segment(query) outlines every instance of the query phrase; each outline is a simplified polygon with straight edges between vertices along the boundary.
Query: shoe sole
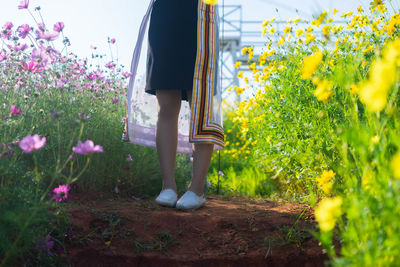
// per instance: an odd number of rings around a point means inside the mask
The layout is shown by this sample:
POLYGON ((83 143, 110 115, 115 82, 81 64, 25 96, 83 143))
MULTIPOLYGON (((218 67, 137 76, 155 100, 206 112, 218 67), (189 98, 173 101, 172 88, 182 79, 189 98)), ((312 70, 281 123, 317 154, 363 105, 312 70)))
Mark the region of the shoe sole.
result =
POLYGON ((183 210, 195 210, 200 208, 204 206, 205 203, 203 203, 203 204, 197 207, 189 208, 182 207, 180 206, 176 207, 176 209, 183 210))
POLYGON ((156 201, 157 204, 161 206, 170 207, 175 207, 176 205, 176 203, 172 205, 168 203, 161 203, 156 201))

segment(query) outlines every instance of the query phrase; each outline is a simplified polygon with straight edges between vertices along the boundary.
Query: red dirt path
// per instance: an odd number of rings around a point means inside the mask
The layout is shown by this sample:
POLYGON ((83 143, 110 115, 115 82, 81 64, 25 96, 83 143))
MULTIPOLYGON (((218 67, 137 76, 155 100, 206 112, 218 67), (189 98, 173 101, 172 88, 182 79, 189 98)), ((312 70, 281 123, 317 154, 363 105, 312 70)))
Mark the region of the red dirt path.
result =
POLYGON ((92 193, 73 193, 66 205, 72 229, 72 241, 66 248, 73 266, 228 266, 324 266, 324 261, 329 260, 308 230, 316 230, 312 208, 303 204, 279 203, 261 199, 252 199, 240 197, 225 197, 217 195, 208 195, 205 207, 192 211, 182 211, 156 205, 154 198, 144 199, 119 199, 107 197, 92 193), (301 212, 305 211, 300 220, 296 221, 301 212), (298 231, 288 231, 293 226, 298 231), (288 233, 293 233, 291 239, 288 233))

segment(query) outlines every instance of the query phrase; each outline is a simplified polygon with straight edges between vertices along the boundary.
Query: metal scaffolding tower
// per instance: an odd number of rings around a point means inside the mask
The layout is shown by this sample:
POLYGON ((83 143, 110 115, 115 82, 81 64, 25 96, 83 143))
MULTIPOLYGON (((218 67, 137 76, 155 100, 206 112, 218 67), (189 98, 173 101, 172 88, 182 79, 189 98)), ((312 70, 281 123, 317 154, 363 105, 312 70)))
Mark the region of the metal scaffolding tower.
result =
MULTIPOLYGON (((220 56, 222 59, 222 69, 221 73, 223 97, 227 94, 226 89, 230 87, 239 86, 239 80, 237 76, 240 71, 250 71, 248 68, 250 64, 256 61, 265 49, 266 44, 271 40, 275 49, 277 44, 277 43, 283 34, 282 33, 284 27, 288 24, 287 21, 274 21, 272 24, 276 30, 276 34, 266 37, 262 36, 262 26, 263 21, 247 21, 243 20, 242 5, 225 5, 222 10, 220 6, 220 15, 221 29, 223 29, 220 33, 220 56), (247 55, 242 55, 241 52, 242 48, 252 46, 254 47, 254 59, 249 63, 247 55), (235 63, 239 60, 242 64, 239 69, 235 69, 235 63)), ((323 35, 321 31, 314 31, 313 33, 318 38, 322 38, 323 35)), ((309 22, 301 21, 296 24, 306 26, 309 22)), ((335 21, 334 24, 345 24, 347 21, 335 21)))

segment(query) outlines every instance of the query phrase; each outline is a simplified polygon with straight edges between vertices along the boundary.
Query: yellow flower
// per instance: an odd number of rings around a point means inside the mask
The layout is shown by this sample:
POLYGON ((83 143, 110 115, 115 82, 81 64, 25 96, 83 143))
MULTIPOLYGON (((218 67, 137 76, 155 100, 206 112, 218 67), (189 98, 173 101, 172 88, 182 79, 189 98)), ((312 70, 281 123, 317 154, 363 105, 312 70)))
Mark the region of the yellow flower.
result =
POLYGON ((264 20, 262 24, 262 27, 266 27, 267 26, 276 20, 276 17, 273 18, 269 20, 264 20))
POLYGON ((327 36, 329 36, 331 31, 331 27, 327 25, 325 25, 322 29, 323 34, 327 36))
POLYGON ((397 70, 396 66, 392 63, 385 59, 379 59, 372 64, 370 73, 371 73, 369 80, 367 81, 361 89, 359 94, 361 102, 366 105, 371 112, 379 112, 383 110, 387 104, 387 100, 389 89, 393 86, 397 79, 397 70))
POLYGON ((366 53, 374 50, 375 46, 374 48, 374 45, 370 45, 370 46, 363 50, 363 53, 366 53))
POLYGON ((323 81, 318 81, 316 90, 314 91, 314 95, 316 96, 318 100, 323 102, 326 104, 327 102, 333 94, 333 93, 332 89, 333 85, 330 81, 326 80, 321 80, 323 81))
POLYGON ((320 186, 321 186, 326 183, 332 180, 332 178, 337 174, 331 170, 327 171, 323 171, 323 172, 320 177, 317 177, 316 179, 319 185, 320 186))
POLYGON ((309 42, 314 42, 316 40, 316 36, 313 34, 306 33, 306 41, 305 39, 306 44, 311 43, 309 42))
POLYGON ((314 54, 305 58, 304 59, 304 65, 302 69, 302 79, 307 79, 311 77, 315 71, 322 60, 323 56, 322 52, 320 51, 316 51, 314 54))
POLYGON ((350 86, 351 91, 349 91, 353 94, 357 94, 359 91, 359 89, 357 85, 353 84, 350 86))
POLYGON ((243 78, 243 72, 239 72, 237 76, 237 78, 243 78))
POLYGON ((266 37, 267 28, 263 28, 262 33, 263 38, 265 35, 266 37))
POLYGON ((400 151, 398 151, 392 159, 391 163, 391 167, 395 178, 396 178, 400 179, 400 151))
POLYGON ((351 17, 353 13, 354 12, 349 12, 345 13, 342 13, 341 17, 348 18, 346 17, 351 17))
POLYGON ((339 10, 336 8, 333 10, 333 15, 335 15, 339 10))
POLYGON ((280 40, 278 42, 278 46, 282 46, 285 42, 285 38, 282 36, 280 40))
POLYGON ((242 63, 239 61, 238 60, 235 64, 235 68, 238 69, 241 65, 242 63))
POLYGON ((292 27, 288 26, 287 25, 284 29, 284 35, 285 35, 292 32, 292 27))
POLYGON ((371 138, 371 143, 374 144, 378 144, 380 139, 378 135, 371 138))
POLYGON ((326 198, 321 201, 320 202, 318 206, 315 210, 315 217, 319 224, 319 226, 322 232, 324 232, 331 231, 335 226, 337 220, 342 214, 341 206, 343 201, 341 197, 337 195, 337 197, 330 198, 326 198))
POLYGON ((370 2, 370 4, 372 8, 376 8, 378 6, 383 4, 383 0, 372 0, 374 1, 370 2))
POLYGON ((244 88, 242 88, 235 86, 236 91, 238 95, 242 94, 244 90, 244 88))
POLYGON ((212 5, 216 5, 218 2, 218 0, 204 0, 202 1, 206 4, 212 5))
POLYGON ((299 37, 303 34, 304 30, 303 32, 303 29, 300 29, 300 28, 296 30, 296 36, 299 37))
POLYGON ((276 30, 273 26, 269 31, 269 34, 272 35, 276 32, 276 30))
POLYGON ((326 183, 322 185, 322 189, 325 194, 330 194, 332 190, 333 184, 331 183, 326 183))

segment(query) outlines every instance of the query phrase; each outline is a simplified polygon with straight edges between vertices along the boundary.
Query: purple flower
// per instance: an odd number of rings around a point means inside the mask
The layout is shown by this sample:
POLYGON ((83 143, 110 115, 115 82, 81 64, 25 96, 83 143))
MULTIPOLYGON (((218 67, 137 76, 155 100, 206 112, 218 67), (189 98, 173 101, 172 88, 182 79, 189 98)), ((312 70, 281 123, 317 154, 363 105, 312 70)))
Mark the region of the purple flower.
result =
POLYGON ((38 23, 38 28, 39 26, 40 31, 44 32, 45 30, 45 24, 43 23, 38 23))
POLYGON ((116 65, 114 62, 110 62, 106 64, 105 67, 111 69, 115 69, 116 65))
POLYGON ((221 171, 219 171, 218 174, 220 176, 224 176, 224 173, 221 171))
POLYGON ((111 97, 112 102, 114 103, 118 103, 119 99, 117 97, 113 98, 111 97))
POLYGON ((29 72, 41 72, 41 69, 38 68, 38 64, 36 62, 32 61, 28 63, 28 64, 24 62, 21 62, 22 68, 24 71, 29 72))
POLYGON ((193 157, 190 157, 190 162, 193 162, 193 157))
POLYGON ((24 0, 20 1, 20 4, 18 5, 18 9, 23 9, 28 8, 29 4, 29 0, 24 0))
POLYGON ((34 150, 38 150, 42 148, 45 145, 46 141, 46 137, 39 138, 41 137, 37 134, 33 135, 35 136, 27 136, 22 139, 19 143, 19 147, 23 150, 24 153, 30 153, 34 150))
POLYGON ((117 39, 113 38, 109 41, 113 44, 115 44, 116 40, 117 39))
POLYGON ((12 145, 10 144, 0 143, 0 159, 3 158, 11 158, 14 154, 14 152, 12 150, 12 145))
POLYGON ((59 185, 59 187, 53 189, 53 199, 57 201, 55 202, 61 202, 63 199, 67 199, 68 197, 68 192, 70 189, 70 185, 59 185))
POLYGON ((45 252, 49 255, 53 255, 53 254, 50 250, 52 249, 54 245, 54 241, 51 241, 49 236, 48 234, 46 238, 44 238, 41 236, 38 238, 36 246, 36 249, 41 252, 45 252))
POLYGON ((28 34, 30 33, 31 29, 29 25, 28 24, 24 24, 19 27, 18 28, 17 30, 19 34, 18 34, 21 38, 25 39, 28 34))
POLYGON ((98 48, 96 46, 90 45, 90 47, 91 49, 96 50, 98 48))
POLYGON ((12 22, 6 22, 3 27, 4 30, 11 30, 13 26, 14 26, 12 22))
POLYGON ((22 114, 22 109, 20 108, 15 107, 17 106, 12 105, 10 109, 13 116, 17 116, 21 114, 22 114))
POLYGON ((55 32, 43 31, 36 30, 35 32, 36 34, 36 38, 37 40, 42 39, 49 41, 53 41, 57 39, 59 36, 59 32, 55 32))
POLYGON ((122 75, 123 77, 128 78, 132 77, 133 76, 132 73, 128 72, 123 72, 122 75))
POLYGON ((8 53, 1 51, 0 52, 0 62, 1 62, 7 59, 9 55, 8 53))
POLYGON ((103 152, 103 147, 99 145, 94 145, 93 141, 89 140, 85 141, 85 143, 82 143, 79 139, 77 147, 73 147, 72 150, 74 152, 78 154, 91 154, 97 152, 103 152))
POLYGON ((11 38, 12 32, 11 30, 3 30, 0 35, 2 38, 9 39, 11 38))
POLYGON ((13 46, 11 45, 7 45, 10 50, 16 51, 16 52, 25 50, 28 46, 27 44, 21 44, 13 46))
POLYGON ((129 153, 128 156, 126 159, 128 161, 133 161, 132 157, 129 153))
POLYGON ((54 26, 53 30, 56 32, 60 32, 63 31, 64 27, 64 23, 62 22, 57 22, 54 26))

